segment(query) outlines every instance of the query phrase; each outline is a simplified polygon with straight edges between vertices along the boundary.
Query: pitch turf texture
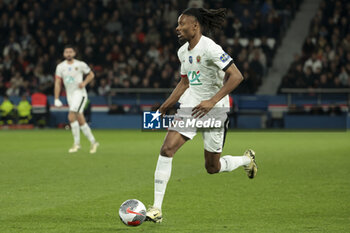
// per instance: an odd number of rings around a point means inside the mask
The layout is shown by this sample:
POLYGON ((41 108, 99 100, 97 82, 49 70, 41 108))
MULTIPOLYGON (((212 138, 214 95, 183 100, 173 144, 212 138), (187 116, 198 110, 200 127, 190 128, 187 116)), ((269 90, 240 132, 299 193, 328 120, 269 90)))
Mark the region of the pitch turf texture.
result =
POLYGON ((205 172, 201 135, 189 142, 177 153, 173 163, 173 170, 163 205, 164 221, 160 224, 146 222, 138 227, 128 227, 122 224, 117 214, 120 204, 127 199, 135 198, 141 200, 147 207, 153 202, 153 176, 159 151, 165 132, 155 132, 96 130, 94 132, 101 145, 97 154, 88 154, 89 144, 82 134, 82 148, 77 154, 68 154, 67 151, 72 141, 70 132, 62 130, 35 130, 31 131, 0 131, 0 233, 6 233, 97 232, 95 233, 114 232, 254 232, 260 233, 269 232, 350 232, 350 132, 229 132, 223 154, 240 155, 248 148, 256 149, 259 168, 257 177, 252 180, 248 179, 242 167, 230 173, 210 175, 205 172))

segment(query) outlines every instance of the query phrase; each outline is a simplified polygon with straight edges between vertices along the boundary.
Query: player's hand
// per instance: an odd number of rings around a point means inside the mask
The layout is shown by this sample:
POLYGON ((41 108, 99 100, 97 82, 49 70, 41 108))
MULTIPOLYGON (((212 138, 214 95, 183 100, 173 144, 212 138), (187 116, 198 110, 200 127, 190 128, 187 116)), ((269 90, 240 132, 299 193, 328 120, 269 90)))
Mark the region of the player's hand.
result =
POLYGON ((211 100, 207 100, 203 101, 195 107, 192 110, 192 116, 194 116, 196 118, 201 118, 205 115, 215 106, 215 102, 211 100))
POLYGON ((85 86, 84 82, 80 83, 79 82, 78 87, 81 89, 85 87, 85 86))
POLYGON ((54 105, 57 107, 59 107, 63 106, 62 102, 58 99, 55 99, 54 101, 54 105))
POLYGON ((170 107, 163 105, 165 104, 162 104, 159 109, 158 109, 161 114, 162 118, 164 116, 169 108, 170 107))

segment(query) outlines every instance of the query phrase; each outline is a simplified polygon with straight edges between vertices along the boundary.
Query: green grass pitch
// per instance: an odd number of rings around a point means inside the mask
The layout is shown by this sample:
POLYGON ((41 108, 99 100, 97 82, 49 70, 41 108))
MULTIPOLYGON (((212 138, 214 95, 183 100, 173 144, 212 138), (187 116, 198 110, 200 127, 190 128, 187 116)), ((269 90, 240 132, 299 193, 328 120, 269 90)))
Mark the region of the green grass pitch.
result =
POLYGON ((163 206, 164 221, 160 224, 146 222, 138 227, 128 227, 122 224, 117 214, 119 207, 123 201, 133 198, 139 199, 148 207, 153 201, 153 176, 159 150, 166 132, 148 132, 119 130, 94 130, 95 135, 101 145, 97 154, 93 155, 88 154, 89 144, 82 134, 82 149, 76 154, 66 153, 72 142, 71 132, 62 130, 35 130, 31 131, 0 131, 0 233, 41 233, 94 232, 98 233, 121 232, 220 232, 275 233, 295 232, 350 232, 350 132, 229 132, 223 154, 241 155, 248 147, 256 151, 259 168, 257 177, 252 180, 247 179, 242 167, 230 173, 211 175, 205 173, 202 136, 198 135, 194 140, 187 143, 175 156, 171 178, 169 182, 163 206))

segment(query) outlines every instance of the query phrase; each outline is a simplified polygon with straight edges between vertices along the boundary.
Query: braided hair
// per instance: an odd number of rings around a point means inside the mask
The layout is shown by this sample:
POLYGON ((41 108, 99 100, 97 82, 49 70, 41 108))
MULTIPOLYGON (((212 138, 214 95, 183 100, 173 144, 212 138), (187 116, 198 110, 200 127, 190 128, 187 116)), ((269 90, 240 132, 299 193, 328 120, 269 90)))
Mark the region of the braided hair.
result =
POLYGON ((221 29, 223 23, 224 23, 226 16, 226 9, 224 8, 214 9, 194 8, 188 8, 181 14, 187 15, 194 16, 197 20, 201 26, 202 30, 202 33, 209 36, 213 34, 216 30, 221 29))

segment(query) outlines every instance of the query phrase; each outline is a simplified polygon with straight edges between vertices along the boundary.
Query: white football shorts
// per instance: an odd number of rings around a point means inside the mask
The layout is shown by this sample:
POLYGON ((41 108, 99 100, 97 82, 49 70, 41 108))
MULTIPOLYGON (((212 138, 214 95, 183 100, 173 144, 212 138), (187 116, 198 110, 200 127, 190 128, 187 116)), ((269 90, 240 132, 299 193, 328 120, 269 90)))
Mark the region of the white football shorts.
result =
POLYGON ((86 105, 87 101, 87 96, 77 92, 70 96, 67 96, 67 99, 69 107, 69 111, 73 112, 82 113, 83 113, 85 105, 86 105))
MULTIPOLYGON (((218 128, 211 128, 201 129, 202 134, 204 143, 204 149, 210 152, 219 153, 221 153, 223 149, 225 141, 226 133, 228 128, 229 120, 226 113, 225 114, 224 119, 226 119, 223 124, 222 127, 218 128)), ((195 137, 198 131, 198 128, 194 128, 183 130, 177 127, 169 127, 169 130, 177 131, 177 132, 191 140, 195 137)))

